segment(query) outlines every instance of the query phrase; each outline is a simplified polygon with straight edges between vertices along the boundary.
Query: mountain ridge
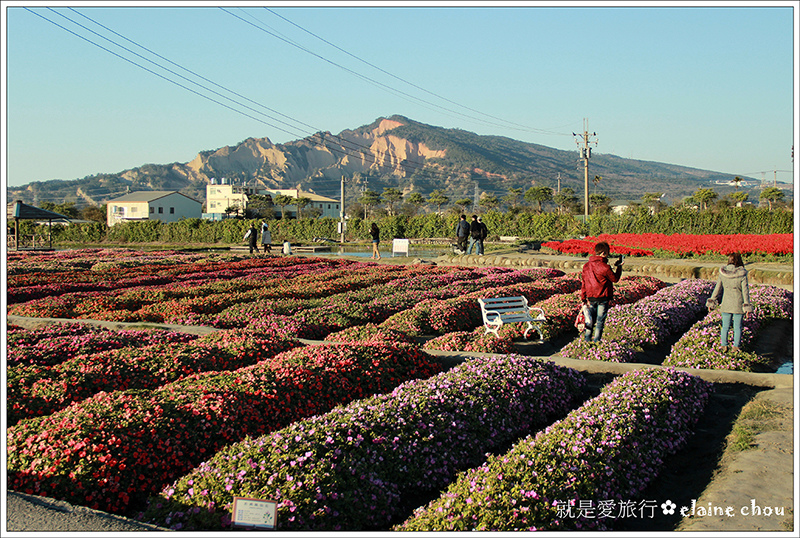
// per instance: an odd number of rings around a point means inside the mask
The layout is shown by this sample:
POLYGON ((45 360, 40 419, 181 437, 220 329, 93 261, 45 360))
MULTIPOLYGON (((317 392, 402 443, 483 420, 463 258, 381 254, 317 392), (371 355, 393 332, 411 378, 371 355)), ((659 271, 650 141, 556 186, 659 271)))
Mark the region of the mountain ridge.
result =
MULTIPOLYGON (((464 130, 427 125, 399 115, 392 115, 335 135, 326 131, 287 143, 274 144, 267 138, 248 138, 237 144, 200 152, 188 163, 146 164, 114 174, 97 174, 79 179, 38 181, 7 189, 9 201, 18 200, 34 205, 44 200, 56 203, 102 204, 131 190, 175 190, 205 202, 205 186, 214 178, 270 189, 293 188, 300 184, 301 189, 339 199, 342 176, 345 180, 347 199, 354 199, 366 188, 380 193, 387 187, 397 188, 405 193, 416 191, 427 197, 434 189, 442 189, 452 201, 462 198, 472 199, 476 190, 503 198, 510 188, 520 188, 524 191, 534 185, 570 187, 580 196, 583 192, 583 165, 577 161, 577 153, 495 135, 480 135, 464 130)), ((590 178, 601 176, 600 184, 590 186, 590 191, 605 194, 616 200, 638 200, 646 192, 664 192, 668 198, 681 199, 699 188, 712 185, 721 194, 727 186, 713 185, 715 181, 732 181, 734 175, 671 164, 622 158, 611 154, 594 153, 590 161, 590 178)))

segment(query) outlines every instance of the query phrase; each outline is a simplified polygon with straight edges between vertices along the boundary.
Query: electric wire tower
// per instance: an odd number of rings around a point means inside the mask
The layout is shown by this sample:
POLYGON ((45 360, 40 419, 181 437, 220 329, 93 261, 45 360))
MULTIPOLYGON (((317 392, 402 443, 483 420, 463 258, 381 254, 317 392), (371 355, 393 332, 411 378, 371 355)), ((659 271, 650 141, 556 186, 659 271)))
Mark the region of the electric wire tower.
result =
POLYGON ((596 137, 596 133, 588 133, 588 120, 584 117, 584 131, 581 136, 573 132, 573 136, 581 138, 575 141, 578 146, 579 156, 579 161, 582 160, 584 164, 584 218, 584 223, 588 223, 589 209, 589 160, 591 156, 591 149, 590 144, 597 144, 597 140, 592 141, 589 137, 596 137))

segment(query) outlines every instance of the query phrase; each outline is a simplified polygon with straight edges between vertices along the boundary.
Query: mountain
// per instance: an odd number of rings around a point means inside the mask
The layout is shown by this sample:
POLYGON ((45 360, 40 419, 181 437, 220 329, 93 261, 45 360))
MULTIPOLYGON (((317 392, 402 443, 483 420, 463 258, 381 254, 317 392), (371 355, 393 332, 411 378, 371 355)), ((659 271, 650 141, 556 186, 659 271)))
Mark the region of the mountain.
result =
MULTIPOLYGON (((339 199, 341 178, 345 178, 347 198, 354 199, 365 188, 381 193, 387 187, 397 188, 406 193, 416 191, 427 197, 434 189, 443 189, 452 202, 462 198, 473 199, 475 192, 493 194, 501 200, 511 187, 526 190, 536 183, 551 186, 571 187, 582 199, 584 180, 583 164, 577 161, 577 151, 566 151, 498 136, 485 136, 458 129, 450 129, 423 124, 401 116, 390 116, 361 127, 334 135, 329 132, 320 132, 303 139, 275 145, 266 138, 249 138, 236 145, 200 153, 189 163, 149 164, 115 174, 99 174, 75 180, 36 181, 20 187, 8 187, 8 201, 19 200, 34 205, 46 200, 57 204, 75 202, 77 206, 100 205, 131 190, 175 190, 204 202, 206 186, 212 178, 227 178, 234 183, 269 188, 294 188, 299 184, 303 190, 339 199)), ((601 176, 599 185, 590 184, 590 191, 606 194, 616 201, 640 200, 644 192, 664 192, 668 200, 680 200, 702 187, 712 187, 721 195, 734 188, 717 184, 732 181, 733 175, 669 164, 629 159, 595 152, 590 159, 590 179, 601 176)))

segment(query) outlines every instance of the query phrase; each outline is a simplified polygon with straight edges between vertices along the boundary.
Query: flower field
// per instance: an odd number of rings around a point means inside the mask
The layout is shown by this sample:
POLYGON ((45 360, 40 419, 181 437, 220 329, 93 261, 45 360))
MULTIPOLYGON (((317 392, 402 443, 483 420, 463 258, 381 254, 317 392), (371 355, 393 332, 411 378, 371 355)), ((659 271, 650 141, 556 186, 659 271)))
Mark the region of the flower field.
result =
POLYGON ((629 256, 652 256, 655 251, 661 251, 681 257, 696 254, 711 254, 726 255, 732 252, 738 252, 742 254, 761 254, 780 255, 793 254, 793 234, 770 234, 766 235, 748 234, 722 235, 712 234, 701 235, 689 234, 673 234, 669 235, 652 233, 639 234, 601 234, 596 237, 586 237, 582 239, 572 239, 561 242, 553 241, 542 243, 543 247, 562 253, 579 254, 592 253, 594 245, 599 241, 605 241, 609 243, 612 255, 621 254, 629 256))
MULTIPOLYGON (((695 377, 667 368, 618 378, 592 400, 582 373, 517 353, 523 337, 520 324, 502 327, 499 338, 484 333, 477 298, 521 295, 546 312, 545 338, 564 340, 578 335, 573 323, 580 306, 578 277, 555 269, 374 264, 340 259, 92 250, 8 254, 8 315, 203 326, 211 329, 200 336, 163 328, 110 329, 59 321, 31 330, 9 323, 7 373, 7 481, 9 490, 45 496, 182 530, 229 529, 233 496, 276 499, 280 530, 390 530, 504 529, 499 520, 518 521, 519 528, 591 529, 591 521, 558 517, 561 510, 588 492, 603 491, 607 499, 634 498, 657 473, 661 462, 684 444, 708 396, 709 387, 695 377), (431 350, 485 353, 446 371, 431 350), (485 504, 468 502, 476 483, 487 493, 485 504), (630 459, 647 450, 646 465, 630 459), (429 509, 418 506, 425 499, 434 499, 429 509)), ((793 293, 769 286, 750 286, 755 313, 747 317, 741 355, 727 362, 718 347, 719 314, 704 309, 714 283, 697 279, 672 285, 647 276, 626 276, 617 284, 602 343, 588 345, 577 339, 559 353, 574 358, 628 362, 649 349, 674 342, 664 365, 751 370, 765 367, 748 346, 769 319, 792 317, 793 293)))

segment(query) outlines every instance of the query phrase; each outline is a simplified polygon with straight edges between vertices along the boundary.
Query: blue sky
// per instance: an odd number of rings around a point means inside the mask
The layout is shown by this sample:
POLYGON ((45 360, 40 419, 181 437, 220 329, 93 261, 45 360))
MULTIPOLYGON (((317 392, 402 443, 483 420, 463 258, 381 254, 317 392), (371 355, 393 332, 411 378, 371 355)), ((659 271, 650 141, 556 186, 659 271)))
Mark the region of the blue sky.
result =
MULTIPOLYGON (((792 55, 799 2, 713 3, 698 8, 696 3, 512 3, 466 7, 453 2, 394 2, 392 7, 361 2, 352 7, 315 3, 215 3, 193 8, 189 1, 175 4, 117 3, 105 8, 101 2, 3 2, 4 157, 3 179, 10 186, 51 179, 75 179, 98 173, 113 173, 150 163, 189 162, 198 152, 236 144, 249 137, 267 137, 275 143, 296 140, 319 130, 337 132, 371 123, 378 117, 400 114, 423 123, 509 137, 561 149, 576 150, 574 132, 582 131, 585 117, 599 144, 593 151, 755 177, 792 182, 791 145, 797 141, 797 59, 792 55), (245 97, 252 108, 269 107, 282 124, 198 88, 60 17, 61 13, 153 60, 157 58, 69 10, 67 6, 167 59, 245 97), (38 14, 156 72, 253 116, 247 117, 171 83, 52 24, 38 14), (316 38, 310 32, 383 70, 378 70, 316 38), (267 30, 299 45, 292 46, 267 30)), ((193 80, 197 78, 161 59, 157 61, 193 80)))

